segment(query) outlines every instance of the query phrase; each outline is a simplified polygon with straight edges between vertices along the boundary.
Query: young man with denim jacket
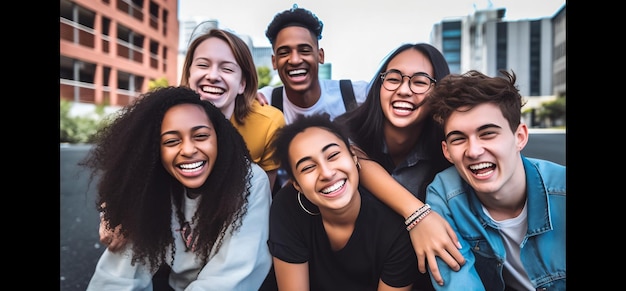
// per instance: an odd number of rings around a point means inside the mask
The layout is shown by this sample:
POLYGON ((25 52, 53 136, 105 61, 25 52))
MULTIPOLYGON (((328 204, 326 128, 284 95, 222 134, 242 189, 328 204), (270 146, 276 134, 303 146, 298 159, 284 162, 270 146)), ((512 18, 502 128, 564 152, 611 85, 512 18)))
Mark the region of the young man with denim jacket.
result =
POLYGON ((477 71, 470 71, 462 75, 450 75, 438 82, 429 100, 435 119, 443 125, 445 138, 442 142, 443 154, 455 165, 439 173, 427 189, 426 201, 432 209, 447 219, 456 232, 462 245, 461 251, 467 262, 459 271, 453 271, 437 257, 439 269, 444 280, 444 286, 433 284, 437 290, 565 290, 566 280, 566 167, 553 162, 525 157, 521 153, 528 140, 528 127, 521 122, 521 108, 524 102, 515 85, 516 75, 502 70, 503 77, 489 77, 477 71))

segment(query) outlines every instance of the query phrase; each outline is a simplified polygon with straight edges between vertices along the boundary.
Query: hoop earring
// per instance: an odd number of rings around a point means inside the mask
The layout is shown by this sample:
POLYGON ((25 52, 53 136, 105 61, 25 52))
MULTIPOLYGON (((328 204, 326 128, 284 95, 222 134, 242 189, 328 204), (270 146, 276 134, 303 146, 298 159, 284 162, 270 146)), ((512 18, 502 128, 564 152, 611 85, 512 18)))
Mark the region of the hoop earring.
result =
POLYGON ((319 213, 314 213, 305 208, 301 201, 300 195, 301 197, 301 193, 302 192, 298 191, 297 198, 300 206, 304 211, 310 215, 315 216, 321 214, 318 212, 319 213))

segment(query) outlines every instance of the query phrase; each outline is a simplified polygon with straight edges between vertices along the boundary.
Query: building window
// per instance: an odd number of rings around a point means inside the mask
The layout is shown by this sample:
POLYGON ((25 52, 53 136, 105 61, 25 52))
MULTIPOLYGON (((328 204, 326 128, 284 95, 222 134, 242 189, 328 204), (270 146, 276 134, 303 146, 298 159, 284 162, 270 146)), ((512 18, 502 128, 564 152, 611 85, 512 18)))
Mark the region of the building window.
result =
POLYGON ((118 77, 117 81, 118 85, 117 91, 118 97, 117 104, 129 104, 131 101, 133 99, 141 93, 141 88, 143 87, 144 77, 135 75, 124 71, 118 70, 118 77))
POLYGON ((90 48, 94 48, 95 39, 94 35, 95 33, 94 28, 95 14, 94 12, 77 5, 72 2, 65 0, 60 0, 60 38, 64 40, 90 48))
POLYGON ((461 63, 461 39, 462 35, 461 31, 462 25, 461 21, 451 21, 447 22, 442 22, 442 53, 444 57, 448 63, 449 67, 451 73, 460 73, 461 63))
POLYGON ((60 97, 63 99, 78 102, 94 103, 95 98, 94 83, 94 76, 96 68, 96 64, 89 63, 63 56, 60 56, 60 97))
POLYGON ((140 22, 143 22, 143 14, 142 10, 143 6, 143 0, 117 0, 117 9, 128 14, 130 16, 134 18, 140 22))
POLYGON ((151 40, 150 41, 150 66, 155 69, 158 69, 159 65, 159 58, 158 54, 159 50, 159 44, 157 41, 151 40))
POLYGON ((167 66, 167 61, 168 51, 166 46, 163 46, 163 52, 162 56, 163 66, 163 72, 166 73, 168 69, 167 66))
POLYGON ((167 36, 167 27, 169 14, 168 10, 164 9, 163 12, 162 22, 163 24, 163 36, 167 36))
POLYGON ((540 96, 541 94, 540 88, 541 82, 541 23, 540 19, 535 21, 530 21, 530 41, 529 46, 530 62, 529 67, 530 65, 530 87, 529 92, 530 96, 540 96))
POLYGON ((149 25, 153 28, 158 31, 159 8, 158 4, 157 4, 152 1, 150 1, 149 14, 150 12, 149 19, 149 25))
POLYGON ((143 48, 144 36, 138 33, 133 31, 126 27, 122 25, 118 24, 117 31, 117 44, 118 56, 127 59, 132 60, 138 63, 143 63, 143 55, 144 51, 143 48))
POLYGON ((508 64, 507 59, 508 55, 507 51, 508 37, 508 26, 506 22, 498 22, 496 25, 496 70, 507 70, 508 64))

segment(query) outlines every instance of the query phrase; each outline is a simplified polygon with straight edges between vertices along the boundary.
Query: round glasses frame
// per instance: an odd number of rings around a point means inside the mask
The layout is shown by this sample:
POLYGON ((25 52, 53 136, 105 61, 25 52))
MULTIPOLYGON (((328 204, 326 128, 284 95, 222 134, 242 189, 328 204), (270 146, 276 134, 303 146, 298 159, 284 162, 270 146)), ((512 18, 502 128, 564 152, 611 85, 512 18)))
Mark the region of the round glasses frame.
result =
POLYGON ((397 90, 404 82, 405 77, 409 78, 409 87, 411 91, 416 94, 422 94, 428 91, 437 81, 433 78, 427 74, 422 72, 411 75, 403 75, 399 70, 392 69, 380 74, 382 81, 382 85, 386 90, 391 91, 397 90))

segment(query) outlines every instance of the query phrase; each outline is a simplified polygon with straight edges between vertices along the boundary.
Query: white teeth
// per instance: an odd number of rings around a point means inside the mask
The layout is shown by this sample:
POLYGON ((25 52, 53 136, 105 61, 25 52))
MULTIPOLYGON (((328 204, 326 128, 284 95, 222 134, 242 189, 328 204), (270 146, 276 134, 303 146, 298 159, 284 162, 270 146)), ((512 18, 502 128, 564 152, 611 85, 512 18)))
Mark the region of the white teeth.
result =
POLYGON ((294 70, 289 72, 289 75, 304 74, 306 73, 306 70, 302 69, 297 69, 299 70, 294 70))
POLYGON ((400 101, 402 102, 397 102, 393 103, 393 107, 395 108, 402 109, 413 110, 414 108, 413 104, 406 102, 404 102, 400 101))
POLYGON ((321 190, 322 193, 327 194, 331 193, 331 192, 335 191, 340 188, 344 185, 346 181, 344 180, 342 180, 328 187, 321 190))
POLYGON ((202 86, 202 91, 207 93, 211 93, 220 94, 224 93, 225 91, 219 88, 214 87, 204 86, 203 88, 202 86))
POLYGON ((476 173, 477 176, 482 177, 480 176, 485 176, 490 175, 493 171, 494 170, 489 170, 489 171, 482 173, 476 173))
POLYGON ((478 170, 490 167, 494 164, 486 162, 485 162, 474 165, 471 165, 469 168, 472 170, 478 170))
POLYGON ((191 172, 196 170, 204 164, 204 162, 194 162, 196 163, 184 164, 179 165, 180 168, 185 172, 191 172))

